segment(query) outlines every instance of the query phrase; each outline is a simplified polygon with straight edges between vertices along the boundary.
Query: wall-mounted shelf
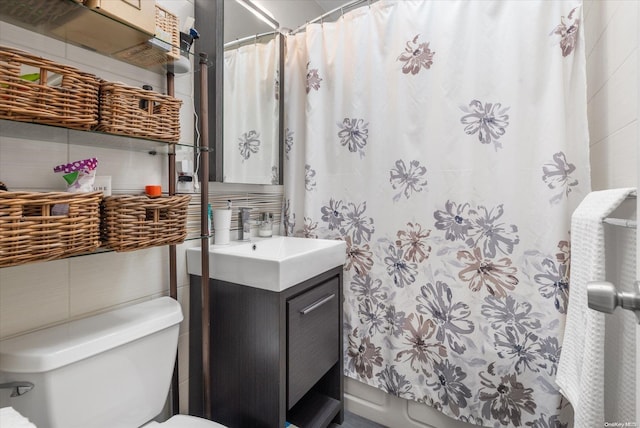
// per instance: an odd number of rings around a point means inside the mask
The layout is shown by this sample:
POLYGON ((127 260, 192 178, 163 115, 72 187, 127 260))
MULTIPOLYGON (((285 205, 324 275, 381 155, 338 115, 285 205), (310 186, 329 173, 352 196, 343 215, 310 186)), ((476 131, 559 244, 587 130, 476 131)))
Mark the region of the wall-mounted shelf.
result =
POLYGON ((176 147, 184 147, 195 150, 197 147, 187 142, 171 143, 140 137, 125 136, 95 131, 84 131, 48 125, 7 120, 0 120, 0 136, 35 141, 57 142, 69 144, 114 149, 138 152, 146 152, 150 154, 171 154, 176 147))
POLYGON ((134 26, 98 12, 75 0, 32 0, 26 1, 0 0, 0 20, 55 39, 109 56, 115 59, 158 72, 165 72, 167 66, 174 62, 176 58, 175 52, 189 56, 189 52, 180 49, 180 47, 145 32, 134 26))

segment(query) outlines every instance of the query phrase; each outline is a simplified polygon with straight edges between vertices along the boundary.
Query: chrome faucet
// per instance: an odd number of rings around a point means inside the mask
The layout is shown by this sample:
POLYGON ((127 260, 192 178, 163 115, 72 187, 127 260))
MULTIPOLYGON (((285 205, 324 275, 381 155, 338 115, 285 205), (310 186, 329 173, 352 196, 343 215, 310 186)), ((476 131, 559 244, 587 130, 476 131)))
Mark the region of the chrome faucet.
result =
POLYGON ((250 214, 251 208, 247 207, 239 207, 239 232, 238 239, 241 241, 250 241, 251 233, 251 225, 250 214))

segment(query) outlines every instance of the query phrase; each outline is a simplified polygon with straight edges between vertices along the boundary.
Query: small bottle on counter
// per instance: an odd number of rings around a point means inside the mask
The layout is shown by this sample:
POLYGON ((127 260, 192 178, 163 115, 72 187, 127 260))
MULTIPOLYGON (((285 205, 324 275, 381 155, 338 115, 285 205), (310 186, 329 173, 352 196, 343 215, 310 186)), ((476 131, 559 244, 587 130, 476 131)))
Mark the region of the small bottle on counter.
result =
POLYGON ((261 221, 259 226, 258 235, 261 237, 271 237, 273 232, 272 231, 272 213, 263 213, 261 221))

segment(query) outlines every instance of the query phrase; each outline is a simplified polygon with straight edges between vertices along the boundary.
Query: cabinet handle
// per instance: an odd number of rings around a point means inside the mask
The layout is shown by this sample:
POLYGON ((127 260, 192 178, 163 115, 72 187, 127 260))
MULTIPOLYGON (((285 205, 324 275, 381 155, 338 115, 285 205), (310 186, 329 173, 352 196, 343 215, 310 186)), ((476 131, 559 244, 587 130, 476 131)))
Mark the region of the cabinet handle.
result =
POLYGON ((331 294, 320 299, 299 311, 303 315, 305 315, 320 307, 334 298, 335 298, 335 294, 331 294))

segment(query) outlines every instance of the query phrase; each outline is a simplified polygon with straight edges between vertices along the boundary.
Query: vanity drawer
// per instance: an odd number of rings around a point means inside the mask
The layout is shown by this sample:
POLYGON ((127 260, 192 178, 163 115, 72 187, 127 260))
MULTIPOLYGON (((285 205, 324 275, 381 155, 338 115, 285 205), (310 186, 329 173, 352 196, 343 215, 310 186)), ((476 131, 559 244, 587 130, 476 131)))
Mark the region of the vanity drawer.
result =
POLYGON ((302 294, 287 301, 288 340, 287 399, 287 408, 290 409, 327 371, 339 361, 340 338, 339 311, 340 306, 339 279, 335 277, 302 294))

